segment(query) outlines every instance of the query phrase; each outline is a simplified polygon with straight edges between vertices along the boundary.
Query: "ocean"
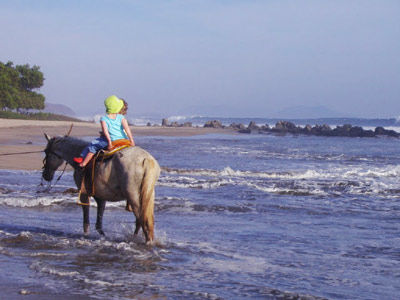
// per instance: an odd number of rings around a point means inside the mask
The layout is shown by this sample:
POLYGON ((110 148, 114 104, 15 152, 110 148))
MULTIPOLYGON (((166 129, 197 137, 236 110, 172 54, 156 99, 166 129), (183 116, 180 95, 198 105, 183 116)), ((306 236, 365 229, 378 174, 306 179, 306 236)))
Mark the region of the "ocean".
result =
POLYGON ((124 210, 125 203, 108 203, 103 221, 106 237, 100 237, 94 229, 96 205, 92 200, 91 211, 91 232, 87 237, 82 234, 82 210, 77 204, 77 195, 67 191, 74 186, 71 172, 67 172, 49 192, 41 185, 41 173, 37 171, 0 170, 0 285, 6 289, 17 285, 23 300, 30 296, 42 300, 45 295, 81 299, 337 299, 397 299, 400 291, 400 182, 400 140, 395 138, 361 138, 250 134, 234 135, 213 134, 189 137, 135 137, 136 143, 151 153, 163 168, 156 190, 155 221, 155 246, 146 246, 142 237, 133 238, 134 216, 124 210))
MULTIPOLYGON (((302 119, 278 118, 244 117, 240 118, 224 117, 192 116, 178 116, 170 116, 166 118, 170 123, 175 122, 182 124, 189 121, 194 126, 198 126, 202 127, 207 121, 218 120, 225 126, 229 126, 233 123, 241 123, 247 126, 251 121, 255 122, 259 126, 268 124, 271 128, 279 121, 283 120, 291 122, 299 126, 312 125, 322 125, 326 124, 332 126, 348 124, 355 126, 361 126, 365 129, 379 126, 383 126, 387 129, 400 129, 400 117, 394 118, 377 118, 373 119, 369 118, 318 118, 302 119)), ((161 125, 163 117, 147 116, 133 116, 128 114, 127 118, 131 124, 142 126, 149 124, 153 125, 161 125)), ((81 119, 90 120, 100 120, 101 114, 94 117, 84 117, 81 119)))

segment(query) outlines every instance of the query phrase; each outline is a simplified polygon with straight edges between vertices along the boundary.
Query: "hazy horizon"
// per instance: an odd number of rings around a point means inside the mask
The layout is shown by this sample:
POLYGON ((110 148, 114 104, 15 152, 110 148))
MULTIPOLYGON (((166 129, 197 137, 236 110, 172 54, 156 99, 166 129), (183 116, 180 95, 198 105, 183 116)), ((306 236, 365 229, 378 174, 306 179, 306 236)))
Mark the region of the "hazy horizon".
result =
POLYGON ((318 106, 324 114, 333 113, 343 116, 365 118, 394 118, 400 115, 400 4, 397 0, 378 1, 368 0, 328 1, 308 0, 256 1, 158 1, 144 2, 136 0, 60 1, 41 0, 37 1, 17 1, 5 0, 0 3, 0 37, 3 42, 0 48, 0 62, 12 61, 16 64, 39 65, 46 80, 41 91, 49 103, 65 104, 81 115, 103 112, 103 100, 112 93, 127 99, 131 115, 202 115, 212 113, 217 116, 271 117, 298 109, 307 119, 318 106))

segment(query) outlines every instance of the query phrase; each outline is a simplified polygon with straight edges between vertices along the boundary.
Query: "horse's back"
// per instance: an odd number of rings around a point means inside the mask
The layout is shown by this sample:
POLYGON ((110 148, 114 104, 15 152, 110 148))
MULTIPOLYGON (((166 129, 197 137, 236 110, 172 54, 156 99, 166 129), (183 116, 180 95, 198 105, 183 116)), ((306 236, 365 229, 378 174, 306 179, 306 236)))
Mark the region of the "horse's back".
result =
POLYGON ((144 161, 147 160, 152 161, 152 165, 157 169, 159 170, 160 168, 157 161, 156 160, 152 155, 145 150, 137 146, 133 147, 129 147, 124 149, 117 155, 117 159, 121 164, 121 166, 125 169, 139 168, 139 172, 141 170, 140 165, 144 166, 144 161))
POLYGON ((145 174, 150 171, 148 168, 152 168, 151 172, 157 181, 160 172, 160 168, 156 159, 145 150, 137 146, 126 148, 114 154, 112 158, 99 167, 96 183, 96 194, 102 198, 107 198, 108 201, 117 201, 125 199, 130 194, 138 194, 145 174))

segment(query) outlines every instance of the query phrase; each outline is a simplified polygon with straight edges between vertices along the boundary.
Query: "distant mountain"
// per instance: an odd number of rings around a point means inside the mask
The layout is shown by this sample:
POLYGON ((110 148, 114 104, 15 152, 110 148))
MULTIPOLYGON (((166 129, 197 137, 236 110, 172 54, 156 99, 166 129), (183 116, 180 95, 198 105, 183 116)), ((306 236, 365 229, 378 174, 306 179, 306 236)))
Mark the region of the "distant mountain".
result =
POLYGON ((327 118, 349 117, 341 113, 321 105, 319 106, 307 106, 301 105, 299 106, 295 106, 286 108, 278 111, 274 113, 273 117, 276 118, 301 119, 325 118, 327 118))
POLYGON ((76 114, 71 108, 65 105, 61 104, 55 104, 46 102, 45 105, 45 107, 43 111, 44 112, 50 113, 63 115, 70 116, 75 116, 76 114))

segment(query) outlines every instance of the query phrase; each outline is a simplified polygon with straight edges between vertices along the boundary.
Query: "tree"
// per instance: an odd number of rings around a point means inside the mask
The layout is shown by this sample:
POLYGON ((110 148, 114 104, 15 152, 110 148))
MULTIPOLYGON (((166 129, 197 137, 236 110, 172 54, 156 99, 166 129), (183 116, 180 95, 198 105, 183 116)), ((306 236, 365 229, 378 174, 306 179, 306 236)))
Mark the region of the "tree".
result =
POLYGON ((31 68, 29 64, 21 65, 17 65, 13 68, 13 63, 9 61, 5 64, 0 61, 0 109, 44 109, 45 96, 33 90, 40 88, 43 85, 44 79, 43 73, 40 71, 40 67, 35 65, 31 68))

